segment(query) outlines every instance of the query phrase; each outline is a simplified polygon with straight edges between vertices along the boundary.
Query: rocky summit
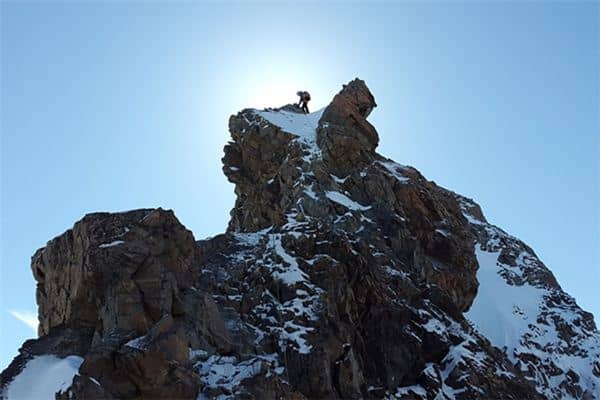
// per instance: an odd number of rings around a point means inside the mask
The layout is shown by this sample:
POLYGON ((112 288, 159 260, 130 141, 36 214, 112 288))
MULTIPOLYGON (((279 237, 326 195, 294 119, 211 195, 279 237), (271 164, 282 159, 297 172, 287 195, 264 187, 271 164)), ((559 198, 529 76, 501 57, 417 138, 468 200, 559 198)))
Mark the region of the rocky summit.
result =
POLYGON ((170 211, 155 209, 89 214, 33 255, 31 268, 36 281, 39 312, 39 338, 25 342, 16 358, 2 374, 0 390, 3 399, 425 399, 600 399, 600 335, 591 315, 579 308, 574 299, 561 289, 553 275, 526 244, 486 221, 480 207, 472 200, 436 185, 411 167, 401 165, 376 153, 379 137, 367 118, 377 104, 364 82, 358 79, 346 84, 325 109, 305 115, 294 105, 265 110, 245 109, 228 120, 232 139, 224 148, 223 173, 235 186, 236 200, 226 232, 198 242, 170 211))

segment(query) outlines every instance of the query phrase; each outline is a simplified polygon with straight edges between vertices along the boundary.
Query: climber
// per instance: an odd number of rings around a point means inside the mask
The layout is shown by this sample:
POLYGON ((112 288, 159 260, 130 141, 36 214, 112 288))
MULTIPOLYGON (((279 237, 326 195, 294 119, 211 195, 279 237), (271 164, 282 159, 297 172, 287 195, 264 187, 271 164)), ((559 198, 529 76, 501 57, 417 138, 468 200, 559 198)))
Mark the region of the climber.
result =
POLYGON ((307 104, 311 99, 310 94, 306 91, 298 91, 297 94, 300 98, 298 105, 305 113, 309 113, 308 107, 307 104))

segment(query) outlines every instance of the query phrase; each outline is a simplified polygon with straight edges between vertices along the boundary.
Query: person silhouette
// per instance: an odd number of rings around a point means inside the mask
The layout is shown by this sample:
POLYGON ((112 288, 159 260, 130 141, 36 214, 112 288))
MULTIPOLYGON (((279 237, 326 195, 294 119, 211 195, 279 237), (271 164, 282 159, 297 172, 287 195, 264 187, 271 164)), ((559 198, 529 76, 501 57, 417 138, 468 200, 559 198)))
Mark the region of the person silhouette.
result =
POLYGON ((300 100, 298 104, 298 108, 299 106, 303 112, 308 113, 309 113, 308 105, 307 104, 311 99, 310 94, 306 91, 298 91, 297 94, 300 98, 300 100))

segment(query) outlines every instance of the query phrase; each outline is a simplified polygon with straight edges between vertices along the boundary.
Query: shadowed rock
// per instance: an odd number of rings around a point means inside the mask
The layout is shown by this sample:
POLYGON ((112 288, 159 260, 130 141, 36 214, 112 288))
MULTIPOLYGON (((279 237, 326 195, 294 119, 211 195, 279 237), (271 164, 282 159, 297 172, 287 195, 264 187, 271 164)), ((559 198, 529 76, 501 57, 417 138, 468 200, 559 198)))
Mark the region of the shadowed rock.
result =
POLYGON ((278 109, 243 110, 229 119, 231 141, 224 147, 223 172, 235 186, 236 199, 226 233, 197 242, 171 211, 146 209, 120 213, 88 214, 72 228, 37 251, 32 260, 40 318, 39 339, 27 341, 12 364, 2 373, 1 394, 35 356, 49 354, 82 356, 83 362, 69 387, 56 395, 59 399, 117 398, 121 399, 206 398, 233 399, 531 399, 594 398, 600 389, 600 338, 591 315, 582 311, 526 245, 487 222, 477 203, 426 180, 416 169, 393 162, 375 152, 380 138, 367 118, 377 104, 365 83, 357 78, 344 86, 325 109, 305 115, 292 103, 278 109), (498 348, 466 317, 486 293, 478 293, 478 268, 493 268, 505 286, 544 292, 531 316, 516 306, 511 315, 527 329, 513 340, 519 348, 498 348), (491 265, 482 265, 481 251, 496 256, 491 265))

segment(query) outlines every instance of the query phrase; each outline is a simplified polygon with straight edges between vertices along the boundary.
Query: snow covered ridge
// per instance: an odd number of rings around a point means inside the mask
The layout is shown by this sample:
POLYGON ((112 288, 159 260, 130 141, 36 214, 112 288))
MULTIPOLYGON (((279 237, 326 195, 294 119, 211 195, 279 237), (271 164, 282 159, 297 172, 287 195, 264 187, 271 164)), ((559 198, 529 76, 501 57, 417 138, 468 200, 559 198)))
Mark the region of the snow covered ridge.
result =
POLYGON ((59 358, 54 355, 43 355, 37 356, 28 361, 26 365, 23 369, 8 385, 2 394, 2 398, 6 400, 54 400, 56 392, 64 392, 70 387, 73 379, 84 359, 78 356, 69 356, 65 358, 59 358))
POLYGON ((307 142, 315 143, 316 139, 316 130, 325 108, 323 108, 315 112, 308 114, 298 113, 284 110, 276 111, 264 111, 254 110, 254 112, 271 123, 279 127, 284 131, 295 135, 307 142))
POLYGON ((535 382, 537 390, 549 399, 571 399, 600 398, 600 335, 593 323, 591 316, 580 309, 573 298, 562 291, 550 272, 525 244, 496 227, 473 216, 466 211, 472 204, 464 198, 459 198, 465 215, 478 239, 475 250, 479 265, 477 277, 480 284, 478 293, 470 309, 465 315, 495 346, 503 350, 511 361, 530 379, 535 382))
POLYGON ((284 131, 292 134, 298 137, 298 141, 304 144, 310 151, 314 155, 318 155, 320 151, 316 142, 317 130, 319 122, 325 109, 324 108, 309 114, 298 113, 284 110, 276 111, 264 111, 254 110, 253 112, 272 124, 277 126, 284 131))

